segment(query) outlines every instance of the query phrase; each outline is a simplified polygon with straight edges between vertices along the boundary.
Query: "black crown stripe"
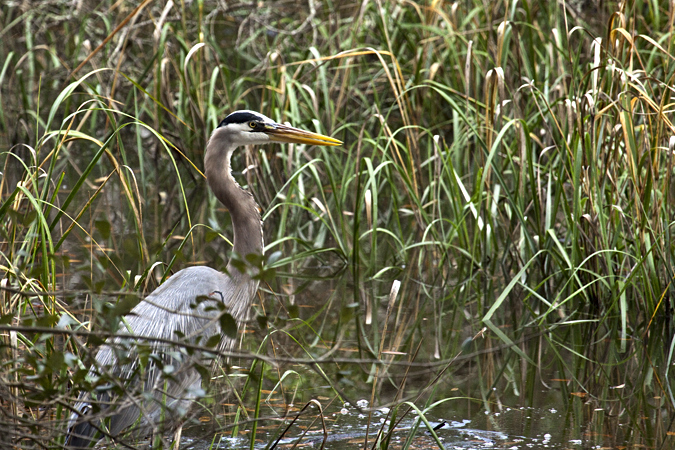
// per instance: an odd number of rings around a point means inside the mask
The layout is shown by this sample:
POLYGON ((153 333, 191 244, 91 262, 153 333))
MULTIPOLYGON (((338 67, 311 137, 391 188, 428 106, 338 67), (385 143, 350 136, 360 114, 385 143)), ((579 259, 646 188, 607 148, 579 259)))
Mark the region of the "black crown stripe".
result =
POLYGON ((246 123, 250 121, 259 121, 263 120, 261 116, 248 112, 234 112, 229 115, 219 123, 218 127, 222 127, 231 124, 235 123, 237 124, 242 123, 246 123))

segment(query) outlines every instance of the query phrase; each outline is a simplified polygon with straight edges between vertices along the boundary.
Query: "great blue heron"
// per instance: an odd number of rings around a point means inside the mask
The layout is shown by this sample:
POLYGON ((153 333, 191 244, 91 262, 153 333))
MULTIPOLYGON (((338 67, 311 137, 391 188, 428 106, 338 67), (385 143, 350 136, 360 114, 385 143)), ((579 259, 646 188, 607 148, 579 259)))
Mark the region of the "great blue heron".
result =
MULTIPOLYGON (((219 319, 224 310, 240 324, 245 320, 258 284, 249 271, 241 272, 231 260, 224 273, 205 266, 191 267, 180 270, 131 310, 122 323, 121 330, 130 337, 110 339, 98 350, 95 366, 90 371, 91 379, 120 379, 118 387, 112 381, 96 395, 86 392, 80 395, 69 424, 66 446, 71 449, 89 447, 104 437, 139 437, 176 428, 175 446, 179 443, 180 430, 190 404, 199 395, 202 379, 197 367, 202 355, 164 346, 160 343, 150 344, 145 353, 137 347, 144 342, 131 337, 139 336, 166 340, 183 339, 205 343, 210 336, 220 335, 219 351, 231 349, 236 341, 222 334, 219 319)), ((207 180, 216 197, 229 211, 234 229, 233 250, 238 256, 263 255, 262 219, 253 196, 239 186, 231 174, 230 164, 232 153, 238 146, 279 142, 334 146, 342 143, 329 137, 280 124, 257 112, 244 110, 231 113, 215 129, 208 142, 204 161, 207 180)))

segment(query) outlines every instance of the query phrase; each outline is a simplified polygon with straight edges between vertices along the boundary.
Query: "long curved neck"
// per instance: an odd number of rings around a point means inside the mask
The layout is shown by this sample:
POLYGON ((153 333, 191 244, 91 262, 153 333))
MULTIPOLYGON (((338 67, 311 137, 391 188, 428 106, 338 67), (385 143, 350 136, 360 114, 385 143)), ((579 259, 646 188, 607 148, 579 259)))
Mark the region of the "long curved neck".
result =
MULTIPOLYGON (((247 192, 238 185, 231 174, 230 159, 235 146, 224 136, 214 133, 207 145, 205 157, 205 173, 210 187, 219 201, 227 208, 230 213, 234 231, 234 251, 243 257, 250 254, 256 254, 261 255, 263 251, 263 245, 262 222, 258 207, 251 193, 247 192)), ((231 270, 230 263, 227 270, 231 270)))

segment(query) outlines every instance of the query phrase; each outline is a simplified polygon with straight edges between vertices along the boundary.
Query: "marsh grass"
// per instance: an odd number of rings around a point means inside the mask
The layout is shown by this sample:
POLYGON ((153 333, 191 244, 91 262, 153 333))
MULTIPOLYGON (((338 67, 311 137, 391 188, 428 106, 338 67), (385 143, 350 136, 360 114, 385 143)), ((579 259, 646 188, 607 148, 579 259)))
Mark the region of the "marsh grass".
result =
MULTIPOLYGON (((0 9, 0 83, 2 343, 0 436, 16 447, 58 446, 77 390, 87 388, 85 364, 107 333, 115 332, 119 316, 176 270, 195 263, 224 268, 230 246, 230 217, 207 190, 201 162, 207 138, 222 117, 236 109, 256 109, 277 120, 335 136, 346 144, 331 149, 290 146, 240 150, 235 157, 236 179, 254 193, 264 213, 266 248, 277 276, 267 278, 256 301, 259 318, 242 335, 243 358, 228 363, 251 368, 248 375, 222 367, 200 404, 214 431, 233 435, 246 429, 253 447, 256 425, 273 399, 287 406, 272 408, 275 416, 291 413, 315 397, 353 403, 360 397, 391 406, 392 423, 409 408, 428 414, 439 403, 474 404, 492 412, 508 406, 541 406, 539 391, 552 392, 566 414, 566 433, 591 445, 643 445, 668 448, 675 404, 669 368, 673 361, 673 151, 673 7, 661 2, 363 2, 359 3, 235 2, 125 3, 52 1, 35 3, 5 2, 0 9), (226 403, 221 395, 232 384, 236 401, 226 403)), ((385 427, 376 447, 390 446, 385 427)))

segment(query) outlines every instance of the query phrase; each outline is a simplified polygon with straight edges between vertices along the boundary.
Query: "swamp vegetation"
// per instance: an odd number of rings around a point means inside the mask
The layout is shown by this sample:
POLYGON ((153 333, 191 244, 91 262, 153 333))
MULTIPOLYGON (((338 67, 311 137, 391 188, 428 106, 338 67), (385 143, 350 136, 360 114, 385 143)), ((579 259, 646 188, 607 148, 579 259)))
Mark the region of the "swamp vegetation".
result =
POLYGON ((388 433, 400 418, 415 418, 412 429, 431 428, 425 417, 440 408, 459 420, 476 413, 555 405, 561 417, 554 426, 585 446, 672 448, 675 408, 671 368, 674 361, 675 242, 670 238, 675 212, 673 97, 675 76, 675 2, 651 0, 601 1, 464 0, 262 1, 185 0, 175 1, 5 0, 0 5, 0 444, 9 448, 60 448, 76 394, 115 382, 86 377, 97 347, 118 329, 122 315, 175 271, 195 263, 224 269, 231 249, 229 216, 207 189, 202 162, 206 141, 220 120, 235 109, 257 110, 278 121, 333 136, 345 144, 335 148, 276 145, 238 150, 234 157, 235 179, 254 194, 262 209, 267 259, 251 322, 239 331, 241 348, 213 370, 184 433, 212 442, 223 436, 242 436, 246 446, 273 444, 254 442, 260 427, 281 435, 301 409, 310 429, 321 430, 322 410, 367 399, 370 406, 389 409, 383 426, 381 410, 361 409, 379 432, 351 448, 416 448, 412 438, 394 444, 388 433))

